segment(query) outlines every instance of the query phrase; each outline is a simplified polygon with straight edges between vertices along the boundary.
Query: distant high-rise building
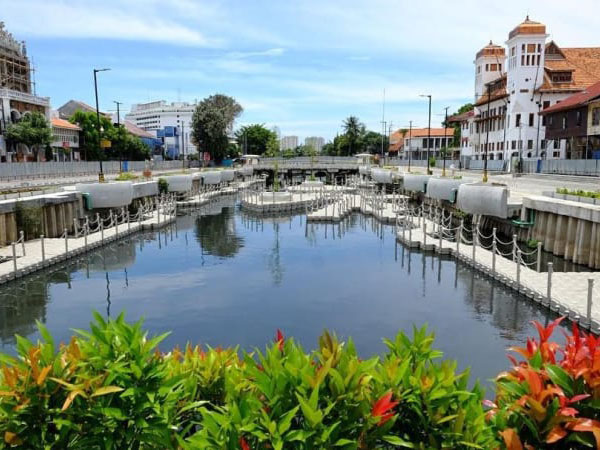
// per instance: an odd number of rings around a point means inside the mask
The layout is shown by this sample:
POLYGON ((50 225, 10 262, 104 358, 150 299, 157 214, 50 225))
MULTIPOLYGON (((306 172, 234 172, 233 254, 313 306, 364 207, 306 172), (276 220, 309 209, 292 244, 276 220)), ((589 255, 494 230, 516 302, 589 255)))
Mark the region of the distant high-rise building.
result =
POLYGON ((136 126, 142 129, 156 134, 156 137, 162 139, 166 155, 173 158, 177 158, 181 152, 186 157, 198 151, 191 139, 192 123, 192 117, 197 105, 184 102, 175 102, 168 104, 165 100, 132 105, 131 111, 124 117, 136 126))
POLYGON ((282 151, 290 149, 294 149, 299 146, 298 145, 298 136, 285 136, 281 139, 280 143, 280 147, 282 151))
POLYGON ((325 141, 323 137, 319 137, 313 136, 314 137, 309 137, 305 138, 305 146, 309 146, 314 148, 315 149, 317 153, 321 153, 322 149, 324 145, 325 141))

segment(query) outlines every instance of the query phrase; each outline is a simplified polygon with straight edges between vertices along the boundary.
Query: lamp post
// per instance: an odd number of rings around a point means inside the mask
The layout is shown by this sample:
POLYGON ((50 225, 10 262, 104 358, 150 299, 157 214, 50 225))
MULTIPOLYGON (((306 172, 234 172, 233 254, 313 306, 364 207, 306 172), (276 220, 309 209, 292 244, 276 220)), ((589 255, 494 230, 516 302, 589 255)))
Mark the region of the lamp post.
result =
POLYGON ((99 182, 104 182, 104 178, 102 162, 102 158, 101 133, 101 129, 99 109, 98 95, 97 82, 97 73, 99 72, 111 70, 108 68, 104 68, 102 69, 93 69, 94 81, 95 94, 96 106, 97 124, 98 134, 98 141, 99 159, 100 165, 99 182))
MULTIPOLYGON (((120 143, 120 105, 123 103, 118 101, 113 101, 117 106, 117 137, 119 140, 119 145, 120 143)), ((122 173, 122 150, 120 144, 119 146, 119 161, 120 173, 122 173)))
POLYGON ((446 132, 448 123, 447 121, 448 119, 448 112, 449 106, 445 107, 445 112, 444 133, 444 138, 445 144, 443 156, 443 164, 442 177, 446 177, 446 154, 448 149, 447 136, 446 132))
POLYGON ((429 102, 428 117, 428 128, 427 151, 427 174, 429 175, 432 173, 430 169, 430 160, 429 162, 430 157, 431 135, 431 104, 432 96, 429 94, 421 94, 420 97, 427 97, 429 102))
POLYGON ((487 96, 488 104, 486 120, 485 125, 486 123, 486 140, 484 156, 484 168, 482 181, 485 183, 488 181, 488 177, 487 164, 488 156, 489 138, 489 134, 491 122, 490 119, 490 105, 491 101, 490 92, 491 86, 488 82, 487 87, 487 96))

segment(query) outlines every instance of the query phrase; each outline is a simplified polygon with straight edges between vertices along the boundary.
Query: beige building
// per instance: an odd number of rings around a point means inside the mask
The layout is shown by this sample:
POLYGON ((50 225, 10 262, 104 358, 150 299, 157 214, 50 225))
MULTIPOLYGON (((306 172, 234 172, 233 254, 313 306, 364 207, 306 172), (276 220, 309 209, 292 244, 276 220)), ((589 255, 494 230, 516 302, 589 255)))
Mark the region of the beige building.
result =
POLYGON ((80 160, 79 145, 79 134, 82 129, 78 126, 60 118, 52 118, 51 121, 52 127, 53 141, 51 145, 53 153, 53 159, 56 161, 76 161, 80 160))

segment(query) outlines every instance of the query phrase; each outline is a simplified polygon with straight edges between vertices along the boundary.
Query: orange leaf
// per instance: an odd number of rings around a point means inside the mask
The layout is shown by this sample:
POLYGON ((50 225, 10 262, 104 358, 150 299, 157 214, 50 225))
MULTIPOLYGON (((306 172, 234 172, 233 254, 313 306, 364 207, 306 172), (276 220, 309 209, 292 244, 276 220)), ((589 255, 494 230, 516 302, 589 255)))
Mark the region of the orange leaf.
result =
POLYGON ((73 402, 77 395, 85 396, 84 392, 81 390, 77 389, 70 392, 67 397, 63 405, 62 410, 63 411, 65 411, 70 405, 73 402))
POLYGON ((500 433, 503 438, 507 448, 507 450, 523 450, 523 447, 519 437, 515 430, 510 428, 505 430, 500 433))
POLYGON ((12 432, 6 431, 5 434, 4 439, 5 437, 5 442, 12 445, 21 445, 23 442, 18 436, 17 434, 12 432))
POLYGON ((546 442, 550 444, 558 441, 565 437, 567 435, 567 431, 559 425, 556 425, 549 433, 547 437, 546 442))
POLYGON ((44 382, 46 378, 52 367, 53 366, 45 366, 41 371, 36 381, 38 386, 41 386, 44 382))

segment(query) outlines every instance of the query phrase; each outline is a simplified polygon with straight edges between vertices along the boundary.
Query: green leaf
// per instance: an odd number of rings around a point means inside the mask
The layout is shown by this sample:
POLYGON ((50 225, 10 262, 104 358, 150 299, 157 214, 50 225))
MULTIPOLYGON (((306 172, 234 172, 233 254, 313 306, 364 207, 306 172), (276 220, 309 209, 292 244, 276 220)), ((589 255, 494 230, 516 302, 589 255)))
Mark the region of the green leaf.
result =
POLYGON ((387 442, 396 446, 407 448, 415 448, 414 444, 411 443, 397 436, 391 435, 387 435, 382 437, 383 440, 387 442))
POLYGON ((112 393, 120 392, 124 390, 123 388, 116 386, 105 386, 96 390, 90 397, 96 397, 109 394, 112 393))
POLYGON ((573 381, 566 371, 565 371, 560 367, 556 365, 547 365, 545 368, 546 372, 553 382, 559 386, 565 393, 567 397, 571 397, 574 395, 573 388, 573 381))
POLYGON ((279 434, 283 435, 285 433, 289 430, 292 421, 298 411, 300 407, 301 406, 296 406, 296 407, 284 414, 279 421, 279 425, 278 428, 279 434))

